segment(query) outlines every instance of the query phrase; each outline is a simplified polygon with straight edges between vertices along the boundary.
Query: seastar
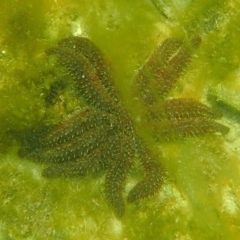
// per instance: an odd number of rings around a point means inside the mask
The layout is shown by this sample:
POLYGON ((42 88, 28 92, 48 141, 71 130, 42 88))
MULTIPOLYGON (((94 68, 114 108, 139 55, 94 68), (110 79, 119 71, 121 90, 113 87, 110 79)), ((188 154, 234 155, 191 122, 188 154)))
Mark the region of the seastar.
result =
MULTIPOLYGON (((107 67, 103 56, 97 46, 88 39, 80 37, 69 37, 60 41, 57 47, 50 48, 45 52, 49 55, 55 55, 60 63, 71 77, 74 83, 80 98, 85 101, 87 108, 77 111, 57 125, 40 134, 31 141, 19 151, 20 155, 36 161, 47 163, 51 165, 43 170, 42 176, 50 178, 61 177, 83 176, 105 170, 106 174, 105 181, 105 193, 107 201, 114 211, 116 216, 122 217, 125 210, 125 204, 123 193, 126 179, 137 157, 144 168, 145 177, 128 193, 127 202, 134 202, 157 193, 163 182, 165 171, 157 156, 153 154, 138 132, 135 122, 123 105, 120 96, 115 89, 113 81, 107 67)), ((191 99, 165 99, 166 95, 173 87, 182 73, 190 62, 191 49, 198 45, 199 38, 192 39, 189 45, 180 40, 169 38, 159 45, 136 75, 134 82, 137 87, 136 95, 151 128, 153 136, 158 140, 163 141, 215 132, 228 133, 228 128, 211 119, 220 118, 220 114, 204 104, 191 99)))

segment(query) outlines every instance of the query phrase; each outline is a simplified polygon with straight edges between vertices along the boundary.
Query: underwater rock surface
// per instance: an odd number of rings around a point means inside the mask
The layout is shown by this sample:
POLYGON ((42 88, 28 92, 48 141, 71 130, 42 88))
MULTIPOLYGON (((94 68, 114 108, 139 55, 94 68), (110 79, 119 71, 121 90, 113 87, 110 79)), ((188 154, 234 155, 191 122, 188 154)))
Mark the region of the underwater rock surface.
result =
MULTIPOLYGON (((240 33, 237 28, 239 20, 239 3, 231 1, 225 4, 214 1, 203 1, 199 4, 183 1, 180 8, 172 1, 160 6, 167 18, 159 13, 150 1, 143 0, 132 3, 124 3, 120 1, 95 1, 89 5, 89 1, 82 1, 80 6, 77 1, 59 1, 45 2, 25 0, 20 4, 16 0, 1 7, 1 34, 0 69, 2 77, 0 82, 1 100, 0 130, 3 140, 0 144, 1 161, 0 166, 0 194, 1 212, 0 236, 4 239, 34 239, 38 238, 57 239, 86 239, 104 236, 108 239, 154 239, 156 235, 166 239, 236 239, 239 235, 239 187, 240 183, 239 164, 239 144, 237 144, 239 123, 232 118, 227 118, 219 105, 214 108, 223 113, 223 119, 217 122, 230 128, 230 133, 224 137, 217 135, 159 143, 152 137, 146 123, 147 118, 138 118, 145 110, 136 108, 136 99, 132 98, 132 80, 143 63, 164 39, 173 38, 188 40, 189 36, 196 34, 202 37, 202 43, 193 55, 192 62, 169 94, 169 98, 193 98, 208 106, 207 93, 209 88, 222 84, 229 89, 237 89, 240 50, 238 41, 240 33), (9 136, 7 130, 12 129, 16 132, 22 133, 29 129, 36 129, 43 121, 48 127, 57 124, 74 112, 85 107, 84 102, 79 102, 73 90, 65 86, 54 93, 53 82, 70 81, 61 65, 55 70, 56 58, 47 60, 43 52, 61 39, 73 35, 90 38, 106 55, 106 62, 112 73, 115 85, 124 100, 124 106, 131 115, 142 137, 152 152, 161 158, 161 162, 167 170, 168 179, 155 196, 135 204, 127 204, 125 214, 121 220, 115 217, 104 198, 104 177, 79 179, 45 179, 40 175, 45 166, 17 157, 18 143, 14 140, 20 135, 9 136), (46 104, 49 94, 55 98, 46 104), (234 130, 234 138, 229 138, 234 130)), ((123 194, 124 198, 143 176, 143 170, 137 162, 127 181, 123 194)))

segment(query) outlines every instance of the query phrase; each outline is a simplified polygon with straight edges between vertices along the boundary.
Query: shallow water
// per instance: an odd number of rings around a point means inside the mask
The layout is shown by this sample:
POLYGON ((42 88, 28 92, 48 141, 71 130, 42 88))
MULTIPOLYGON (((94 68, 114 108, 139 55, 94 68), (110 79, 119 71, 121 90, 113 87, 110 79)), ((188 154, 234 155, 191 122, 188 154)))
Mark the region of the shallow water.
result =
MULTIPOLYGON (((240 31, 237 27, 240 17, 237 11, 239 4, 233 1, 223 4, 213 1, 201 1, 201 5, 190 1, 157 1, 158 10, 151 1, 142 0, 132 3, 111 0, 95 1, 90 3, 86 0, 56 1, 20 1, 15 0, 1 7, 0 64, 1 77, 0 82, 1 125, 0 130, 2 137, 0 145, 1 158, 0 165, 0 239, 7 239, 232 239, 237 239, 239 235, 240 197, 239 187, 240 183, 239 164, 239 121, 235 114, 239 114, 239 106, 236 102, 239 90, 239 76, 240 50, 239 45, 240 31), (137 71, 160 42, 169 37, 173 37, 188 40, 189 36, 198 35, 202 37, 202 43, 195 53, 192 62, 168 97, 191 97, 215 108, 223 113, 222 123, 230 128, 230 133, 225 136, 214 135, 158 144, 146 133, 146 140, 168 172, 168 177, 159 193, 136 204, 127 204, 123 219, 117 219, 106 202, 103 192, 104 174, 95 178, 73 179, 47 179, 42 177, 41 172, 45 165, 33 162, 18 157, 19 139, 29 128, 37 128, 43 120, 46 125, 56 124, 75 110, 83 107, 85 103, 79 103, 70 85, 66 93, 58 92, 55 104, 45 104, 54 79, 66 79, 63 70, 54 68, 56 61, 45 56, 45 50, 53 46, 62 38, 71 35, 79 35, 91 39, 102 51, 105 55, 116 86, 122 97, 125 107, 134 114, 135 108, 131 93, 134 91, 133 78, 137 71)), ((141 167, 137 164, 127 181, 124 197, 143 175, 141 167)))

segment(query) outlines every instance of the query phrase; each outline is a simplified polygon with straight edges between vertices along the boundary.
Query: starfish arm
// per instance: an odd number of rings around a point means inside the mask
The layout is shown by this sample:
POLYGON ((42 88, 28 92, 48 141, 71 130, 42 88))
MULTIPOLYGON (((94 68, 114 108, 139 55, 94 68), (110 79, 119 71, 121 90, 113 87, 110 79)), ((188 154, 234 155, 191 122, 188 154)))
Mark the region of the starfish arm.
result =
POLYGON ((107 170, 105 181, 105 193, 107 200, 109 204, 113 209, 117 217, 122 217, 125 211, 125 205, 124 200, 122 194, 127 174, 130 170, 132 164, 130 160, 127 156, 121 158, 123 159, 118 159, 118 160, 114 162, 113 166, 107 170))
POLYGON ((93 42, 86 38, 80 37, 76 37, 72 36, 74 37, 70 37, 62 39, 58 44, 59 48, 63 48, 72 51, 79 57, 82 55, 87 58, 89 62, 93 65, 96 70, 103 87, 105 88, 110 95, 110 97, 116 101, 117 103, 118 99, 118 98, 112 83, 114 82, 110 81, 111 77, 107 68, 103 55, 96 45, 93 42))
POLYGON ((164 41, 161 45, 159 45, 139 71, 135 78, 137 85, 138 91, 144 104, 147 106, 151 105, 155 103, 159 97, 162 98, 173 88, 179 78, 185 70, 188 65, 189 65, 191 57, 191 47, 186 45, 183 41, 176 39, 169 38, 164 41))
POLYGON ((153 131, 152 131, 155 138, 156 138, 160 141, 167 141, 176 140, 176 139, 189 137, 200 136, 209 133, 214 133, 219 132, 223 134, 227 134, 229 130, 229 128, 217 122, 211 120, 207 118, 198 118, 188 119, 185 118, 181 119, 177 119, 165 121, 156 122, 152 122, 153 127, 153 131))
POLYGON ((85 159, 79 159, 79 160, 75 162, 55 164, 51 165, 45 169, 43 170, 42 175, 45 177, 51 178, 62 177, 62 176, 67 177, 84 176, 92 174, 93 175, 105 169, 109 164, 108 159, 104 158, 100 148, 98 150, 91 154, 85 159))
POLYGON ((47 133, 40 138, 39 147, 43 148, 46 147, 53 147, 58 145, 63 144, 81 136, 85 133, 92 130, 96 129, 99 125, 104 126, 110 126, 112 123, 110 117, 106 114, 100 111, 93 109, 86 109, 82 111, 77 111, 69 117, 63 120, 62 122, 55 126, 51 127, 47 133))
MULTIPOLYGON (((60 64, 65 67, 67 71, 70 75, 75 83, 78 91, 81 96, 86 102, 88 104, 101 110, 105 111, 110 112, 114 111, 116 102, 116 98, 111 98, 107 90, 104 86, 100 79, 101 75, 99 76, 99 72, 92 63, 89 59, 82 54, 77 51, 74 47, 74 42, 72 47, 69 46, 65 47, 65 45, 61 46, 48 49, 46 53, 50 55, 56 55, 60 64)), ((111 81, 109 78, 108 80, 110 83, 111 81)))
MULTIPOLYGON (((172 53, 172 54, 165 66, 161 68, 160 69, 158 65, 153 68, 153 79, 154 87, 156 87, 159 96, 162 97, 166 95, 175 85, 177 81, 182 74, 183 73, 190 62, 191 56, 191 54, 189 50, 183 42, 182 43, 178 49, 172 53)), ((174 40, 169 40, 169 48, 173 47, 172 46, 172 41, 174 40)))
POLYGON ((72 139, 68 139, 68 141, 61 143, 55 146, 48 146, 44 148, 37 148, 32 151, 28 153, 27 157, 31 158, 36 161, 40 162, 53 163, 63 162, 74 161, 79 158, 86 156, 96 149, 101 148, 106 148, 106 145, 112 143, 110 142, 117 139, 115 128, 103 126, 100 125, 95 128, 76 137, 72 139))
POLYGON ((170 99, 163 101, 161 101, 154 105, 151 109, 152 112, 154 117, 161 120, 173 119, 188 118, 193 118, 202 117, 206 118, 217 119, 221 117, 221 114, 217 111, 200 102, 190 98, 181 98, 177 99, 170 99))
MULTIPOLYGON (((25 137, 28 147, 24 147, 20 149, 18 153, 22 157, 30 157, 34 151, 42 150, 50 147, 54 147, 60 144, 63 144, 70 141, 70 140, 75 138, 94 128, 95 125, 97 125, 97 121, 102 118, 106 118, 106 115, 101 116, 96 110, 90 109, 86 109, 82 111, 77 111, 68 118, 64 120, 60 123, 58 125, 47 127, 47 129, 40 129, 40 131, 32 131, 25 137)), ((104 123, 106 121, 100 121, 104 123)))
POLYGON ((144 179, 139 182, 129 193, 127 198, 128 202, 134 202, 143 198, 145 198, 157 193, 162 184, 164 175, 165 175, 164 171, 160 163, 152 157, 147 153, 146 153, 141 156, 141 161, 145 172, 145 176, 144 179))
MULTIPOLYGON (((78 155, 80 158, 73 162, 69 162, 57 163, 55 162, 43 171, 43 176, 51 178, 54 177, 67 176, 71 177, 72 176, 85 176, 85 175, 98 173, 99 171, 104 170, 110 167, 111 162, 110 160, 116 157, 116 151, 122 151, 122 149, 117 147, 120 144, 118 136, 111 134, 111 135, 106 132, 101 136, 99 136, 96 146, 90 146, 86 147, 84 154, 78 155), (104 139, 99 139, 102 137, 104 139)), ((120 156, 119 152, 117 156, 120 156)))

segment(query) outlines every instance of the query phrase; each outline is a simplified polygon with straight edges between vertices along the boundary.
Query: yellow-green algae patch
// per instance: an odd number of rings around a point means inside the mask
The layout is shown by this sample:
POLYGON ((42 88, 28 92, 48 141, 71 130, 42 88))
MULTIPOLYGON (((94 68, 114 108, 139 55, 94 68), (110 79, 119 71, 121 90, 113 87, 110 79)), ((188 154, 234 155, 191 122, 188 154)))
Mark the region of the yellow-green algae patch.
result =
MULTIPOLYGON (((240 233, 239 186, 240 177, 239 156, 239 147, 228 148, 236 143, 221 136, 210 136, 194 139, 158 144, 146 133, 146 141, 152 144, 151 148, 159 154, 159 159, 165 166, 168 172, 168 177, 161 190, 156 196, 134 205, 127 204, 125 216, 121 220, 116 219, 104 198, 103 189, 104 175, 94 179, 44 179, 41 175, 42 165, 17 157, 17 143, 7 134, 6 130, 23 131, 32 126, 38 127, 40 122, 55 123, 79 106, 72 92, 61 95, 55 106, 47 106, 44 100, 55 75, 61 79, 61 69, 54 69, 55 61, 46 57, 43 51, 62 38, 76 33, 89 38, 105 53, 117 87, 123 97, 125 105, 133 116, 137 115, 131 95, 134 85, 132 80, 137 70, 160 42, 167 37, 180 37, 185 39, 194 34, 202 36, 202 43, 194 56, 192 64, 171 94, 175 97, 193 97, 207 103, 207 90, 233 80, 229 76, 239 68, 240 47, 238 41, 240 34, 238 27, 240 17, 237 11, 239 4, 235 1, 229 1, 225 4, 218 1, 168 1, 158 1, 164 14, 160 14, 151 1, 144 0, 131 2, 110 0, 96 1, 78 0, 66 1, 14 1, 4 3, 1 9, 0 64, 1 77, 0 82, 0 104, 1 108, 0 123, 0 131, 2 138, 0 146, 1 155, 0 168, 0 238, 5 239, 193 239, 237 239, 240 233), (5 152, 9 145, 14 146, 12 151, 5 152)), ((141 178, 141 169, 137 165, 127 183, 126 192, 141 178)), ((239 123, 233 122, 235 131, 239 130, 239 123)))

